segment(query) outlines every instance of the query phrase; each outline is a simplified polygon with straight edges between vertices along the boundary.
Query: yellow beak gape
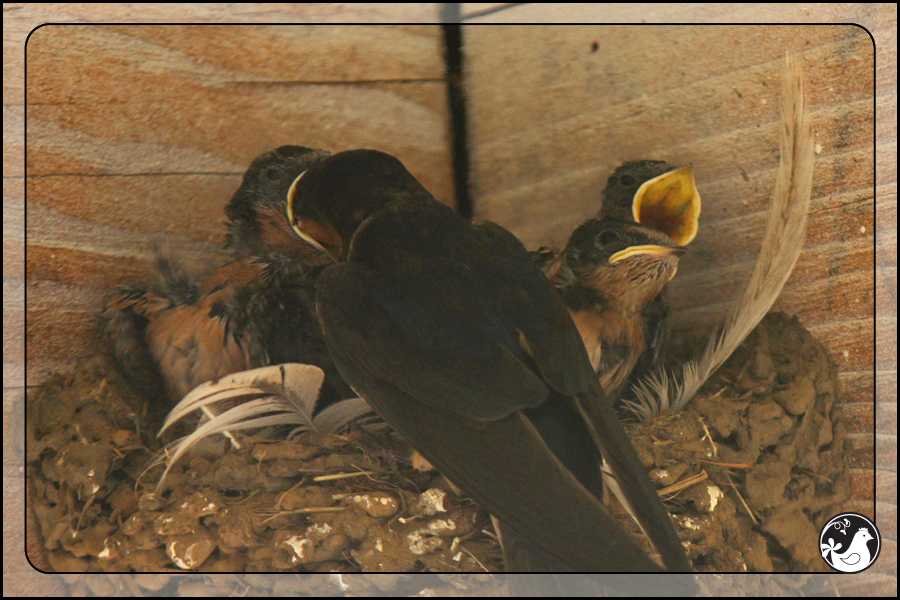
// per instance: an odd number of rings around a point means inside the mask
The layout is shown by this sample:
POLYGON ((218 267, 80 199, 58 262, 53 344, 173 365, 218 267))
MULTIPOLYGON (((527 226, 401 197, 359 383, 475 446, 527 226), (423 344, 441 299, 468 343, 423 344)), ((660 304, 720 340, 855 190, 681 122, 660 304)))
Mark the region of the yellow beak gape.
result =
POLYGON ((291 226, 294 231, 299 237, 312 246, 334 259, 331 253, 321 244, 311 236, 302 230, 302 222, 295 221, 293 214, 293 206, 297 185, 307 171, 302 171, 292 183, 287 193, 286 211, 286 215, 291 226))
POLYGON ((694 239, 698 230, 701 207, 701 199, 694 180, 692 166, 687 166, 659 176, 644 183, 635 194, 632 208, 635 221, 663 232, 679 245, 686 245, 694 239))
POLYGON ((683 252, 683 249, 654 245, 642 245, 629 247, 613 254, 609 259, 609 264, 614 264, 623 260, 636 256, 653 256, 660 257, 683 252))

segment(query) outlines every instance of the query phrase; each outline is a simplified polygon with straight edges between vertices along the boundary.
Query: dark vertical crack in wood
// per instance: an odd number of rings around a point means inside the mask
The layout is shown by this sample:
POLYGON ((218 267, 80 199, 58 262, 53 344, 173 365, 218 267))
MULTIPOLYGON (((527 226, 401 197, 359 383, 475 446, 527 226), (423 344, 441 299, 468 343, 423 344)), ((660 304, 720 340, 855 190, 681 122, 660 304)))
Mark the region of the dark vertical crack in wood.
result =
POLYGON ((465 96, 464 79, 463 32, 459 20, 461 4, 443 4, 441 10, 445 47, 444 55, 446 68, 447 89, 451 123, 451 136, 456 210, 464 219, 471 220, 473 213, 473 205, 469 187, 469 155, 467 141, 467 118, 465 96))

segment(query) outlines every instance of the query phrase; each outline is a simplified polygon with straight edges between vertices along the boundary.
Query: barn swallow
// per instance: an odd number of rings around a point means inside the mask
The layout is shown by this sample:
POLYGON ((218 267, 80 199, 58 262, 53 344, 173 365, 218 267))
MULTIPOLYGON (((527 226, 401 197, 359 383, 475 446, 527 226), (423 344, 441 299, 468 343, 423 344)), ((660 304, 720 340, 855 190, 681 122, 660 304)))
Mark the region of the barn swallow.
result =
POLYGON ((618 398, 620 391, 647 345, 646 336, 646 307, 658 298, 661 291, 676 273, 679 258, 686 249, 676 244, 665 234, 637 223, 626 221, 593 219, 579 226, 572 234, 562 254, 560 266, 556 275, 557 287, 580 332, 592 364, 604 389, 611 397, 618 398))
POLYGON ((133 285, 120 288, 112 294, 103 313, 104 329, 118 362, 137 389, 166 405, 173 405, 197 385, 238 371, 290 361, 316 364, 327 373, 319 403, 325 404, 352 394, 331 363, 314 310, 314 276, 327 261, 320 252, 296 236, 287 220, 285 202, 287 189, 296 176, 329 153, 296 146, 284 146, 256 158, 243 177, 242 183, 226 208, 229 232, 226 245, 233 258, 204 281, 197 282, 166 255, 157 253, 157 269, 161 281, 154 285, 133 285), (291 320, 282 319, 289 312, 291 320))
MULTIPOLYGON (((548 556, 563 569, 588 572, 607 571, 652 572, 660 568, 618 527, 598 497, 602 483, 599 473, 600 455, 608 461, 668 570, 689 571, 690 567, 672 524, 596 377, 580 335, 561 298, 531 262, 527 251, 513 235, 493 222, 474 226, 437 201, 395 157, 371 149, 338 153, 319 162, 298 177, 289 191, 288 210, 296 233, 336 260, 316 280, 316 307, 329 350, 344 379, 411 445, 501 522, 505 540, 507 531, 548 556)), ((508 568, 527 568, 527 562, 508 561, 508 568)))
POLYGON ((677 269, 677 259, 697 233, 700 213, 700 197, 695 185, 691 167, 677 168, 662 161, 628 161, 616 169, 608 181, 603 193, 603 202, 597 216, 581 225, 571 236, 563 253, 545 247, 531 254, 533 261, 563 294, 608 394, 618 398, 625 384, 646 374, 655 366, 667 332, 668 307, 662 291, 677 269), (622 240, 631 240, 636 247, 647 246, 648 252, 630 254, 628 260, 607 261, 620 249, 622 240))

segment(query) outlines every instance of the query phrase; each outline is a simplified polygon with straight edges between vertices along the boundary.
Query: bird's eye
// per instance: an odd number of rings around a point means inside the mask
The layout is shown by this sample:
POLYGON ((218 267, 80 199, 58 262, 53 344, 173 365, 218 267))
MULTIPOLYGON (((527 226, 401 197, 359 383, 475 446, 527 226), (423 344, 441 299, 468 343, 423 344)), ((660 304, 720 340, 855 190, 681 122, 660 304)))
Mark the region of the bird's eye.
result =
POLYGON ((632 176, 625 174, 620 177, 620 182, 625 186, 630 186, 634 184, 636 180, 632 176))
POLYGON ((281 179, 284 175, 283 171, 278 168, 270 168, 265 171, 266 178, 273 181, 281 179))
POLYGON ((612 243, 618 240, 620 236, 616 231, 608 230, 603 232, 598 236, 598 240, 601 245, 607 245, 612 243))

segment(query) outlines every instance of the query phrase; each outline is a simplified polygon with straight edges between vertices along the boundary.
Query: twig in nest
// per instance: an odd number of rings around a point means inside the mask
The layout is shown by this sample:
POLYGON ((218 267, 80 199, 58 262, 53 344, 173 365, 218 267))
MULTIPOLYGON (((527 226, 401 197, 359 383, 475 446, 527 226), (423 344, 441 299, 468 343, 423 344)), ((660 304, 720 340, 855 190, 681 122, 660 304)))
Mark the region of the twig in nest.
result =
POLYGON ((258 489, 253 490, 247 497, 241 500, 230 506, 237 506, 246 502, 249 500, 259 492, 261 491, 260 488, 256 488, 258 489))
POLYGON ((804 473, 808 474, 814 477, 824 480, 829 483, 832 484, 835 482, 833 480, 825 476, 816 473, 806 469, 801 468, 800 471, 804 473))
POLYGON ((718 457, 718 450, 717 446, 712 438, 711 434, 704 421, 703 417, 697 417, 705 433, 704 437, 700 440, 708 439, 712 447, 714 457, 718 457))
POLYGON ((725 472, 726 478, 727 476, 729 482, 751 519, 755 525, 758 525, 759 523, 757 519, 739 491, 737 487, 734 483, 729 474, 725 472))
POLYGON ((89 445, 89 443, 81 431, 80 425, 77 422, 74 426, 74 429, 77 435, 79 442, 84 445, 89 445))
POLYGON ((96 495, 95 491, 90 497, 83 508, 76 523, 75 528, 72 535, 73 537, 77 536, 81 523, 86 512, 89 507, 92 503, 96 495))
MULTIPOLYGON (((473 530, 466 534, 462 536, 455 538, 460 543, 467 541, 484 530, 487 525, 491 522, 490 518, 486 518, 481 524, 476 526, 473 530)), ((494 535, 489 533, 485 531, 485 533, 496 539, 494 535)))
POLYGON ((743 463, 724 463, 699 459, 699 461, 708 464, 730 468, 749 469, 755 465, 743 463))
POLYGON ((344 473, 329 475, 325 475, 314 477, 312 481, 316 482, 336 480, 362 476, 376 475, 377 473, 370 471, 359 471, 361 472, 349 473, 344 473))
POLYGON ((648 434, 652 441, 656 444, 665 445, 669 445, 674 443, 674 441, 672 440, 661 440, 652 434, 648 434))
POLYGON ((474 554, 464 547, 460 546, 461 550, 467 553, 484 571, 489 573, 490 572, 481 562, 474 554))
POLYGON ((281 504, 287 494, 299 487, 303 485, 306 479, 304 476, 303 478, 293 486, 281 494, 275 504, 276 510, 280 510, 281 504))
POLYGON ((279 517, 288 515, 297 514, 317 513, 326 512, 341 512, 347 510, 348 507, 309 507, 288 511, 282 511, 267 518, 262 520, 259 524, 264 524, 279 517))
POLYGON ((699 474, 692 475, 672 485, 657 491, 660 497, 669 496, 674 494, 695 484, 707 479, 709 474, 703 469, 699 474))
MULTIPOLYGON (((390 519, 386 525, 386 527, 391 533, 395 533, 392 526, 399 520, 402 524, 407 521, 402 519, 402 515, 407 514, 409 511, 408 503, 402 489, 397 486, 393 486, 398 491, 398 495, 401 502, 400 510, 390 519)), ((410 518, 413 519, 417 517, 413 516, 410 518)))

